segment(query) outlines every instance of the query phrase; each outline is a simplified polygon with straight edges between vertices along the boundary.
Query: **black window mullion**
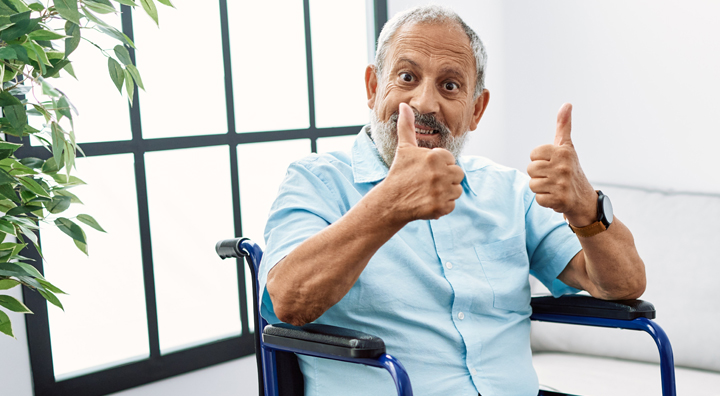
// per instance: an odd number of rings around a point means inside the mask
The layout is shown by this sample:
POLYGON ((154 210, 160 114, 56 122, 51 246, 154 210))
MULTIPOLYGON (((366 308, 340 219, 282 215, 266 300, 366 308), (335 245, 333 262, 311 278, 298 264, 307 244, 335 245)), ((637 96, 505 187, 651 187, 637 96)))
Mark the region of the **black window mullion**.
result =
MULTIPOLYGON (((144 287, 145 297, 150 359, 154 359, 160 357, 158 321, 151 237, 149 219, 149 212, 146 177, 146 171, 144 157, 141 116, 139 105, 139 93, 136 87, 132 103, 129 107, 134 159, 134 165, 137 200, 144 287)), ((122 30, 130 39, 134 41, 132 14, 130 6, 121 5, 121 12, 122 30)), ((132 62, 136 64, 135 48, 129 48, 129 52, 132 62)))
POLYGON ((306 55, 307 88, 308 95, 309 123, 309 128, 311 144, 311 152, 316 153, 317 151, 317 131, 315 115, 315 101, 314 90, 312 42, 311 33, 309 0, 303 0, 304 20, 305 41, 306 55))
MULTIPOLYGON (((240 200, 239 169, 237 150, 237 140, 231 138, 237 134, 235 124, 234 96, 232 76, 232 69, 229 32, 229 18, 227 8, 227 0, 219 0, 222 47, 224 63, 226 108, 228 132, 227 134, 230 138, 228 144, 230 163, 230 170, 233 212, 233 223, 235 235, 242 236, 242 209, 240 200)), ((245 280, 244 259, 236 259, 239 304, 241 323, 241 337, 249 337, 249 317, 247 299, 245 288, 245 280)))

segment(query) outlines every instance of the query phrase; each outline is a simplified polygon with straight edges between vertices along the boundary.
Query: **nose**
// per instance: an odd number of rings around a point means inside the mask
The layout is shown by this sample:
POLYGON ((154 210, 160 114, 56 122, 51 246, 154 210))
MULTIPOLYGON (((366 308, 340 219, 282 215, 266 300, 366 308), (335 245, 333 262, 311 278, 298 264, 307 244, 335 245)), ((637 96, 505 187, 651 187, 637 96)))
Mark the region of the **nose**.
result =
POLYGON ((439 101, 437 89, 433 83, 427 79, 417 86, 413 93, 413 96, 408 104, 415 110, 421 114, 436 114, 439 110, 439 101))

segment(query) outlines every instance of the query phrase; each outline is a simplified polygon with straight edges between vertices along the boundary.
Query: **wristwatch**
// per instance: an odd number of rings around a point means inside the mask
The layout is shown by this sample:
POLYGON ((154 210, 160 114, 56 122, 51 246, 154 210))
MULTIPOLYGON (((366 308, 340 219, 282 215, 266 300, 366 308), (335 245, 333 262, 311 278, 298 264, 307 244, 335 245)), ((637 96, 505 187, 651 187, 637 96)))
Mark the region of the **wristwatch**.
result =
POLYGON ((598 195, 597 206, 597 221, 585 227, 576 227, 568 223, 568 225, 575 234, 580 237, 591 237, 605 231, 612 224, 613 218, 613 209, 609 197, 603 194, 601 190, 595 190, 598 195))

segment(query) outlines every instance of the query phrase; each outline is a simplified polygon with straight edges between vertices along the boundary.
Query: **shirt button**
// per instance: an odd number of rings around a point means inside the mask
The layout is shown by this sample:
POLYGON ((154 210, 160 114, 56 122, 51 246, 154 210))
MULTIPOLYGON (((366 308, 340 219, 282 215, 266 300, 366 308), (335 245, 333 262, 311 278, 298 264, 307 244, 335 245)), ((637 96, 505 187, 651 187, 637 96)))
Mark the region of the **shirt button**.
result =
POLYGON ((446 261, 445 266, 447 269, 451 269, 453 268, 453 264, 451 262, 447 262, 446 261))
POLYGON ((471 367, 470 372, 472 375, 476 375, 477 373, 476 369, 472 368, 471 367))
POLYGON ((463 320, 465 316, 463 312, 459 312, 458 315, 457 315, 460 320, 463 320))

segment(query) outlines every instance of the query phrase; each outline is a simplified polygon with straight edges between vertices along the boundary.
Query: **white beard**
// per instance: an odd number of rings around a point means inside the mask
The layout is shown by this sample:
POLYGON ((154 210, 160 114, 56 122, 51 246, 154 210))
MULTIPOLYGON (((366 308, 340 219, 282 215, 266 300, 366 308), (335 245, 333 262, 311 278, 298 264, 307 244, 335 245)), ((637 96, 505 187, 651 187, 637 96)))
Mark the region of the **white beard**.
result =
MULTIPOLYGON (((397 149, 398 140, 397 135, 397 121, 398 113, 393 114, 387 122, 380 121, 374 109, 370 115, 371 137, 382 159, 389 168, 391 166, 397 149)), ((453 136, 447 127, 439 122, 432 115, 420 115, 416 113, 415 116, 417 121, 421 118, 427 120, 431 119, 440 133, 440 142, 437 146, 429 142, 418 140, 418 146, 429 148, 441 147, 451 152, 457 161, 464 147, 468 135, 467 131, 459 136, 453 136)))

